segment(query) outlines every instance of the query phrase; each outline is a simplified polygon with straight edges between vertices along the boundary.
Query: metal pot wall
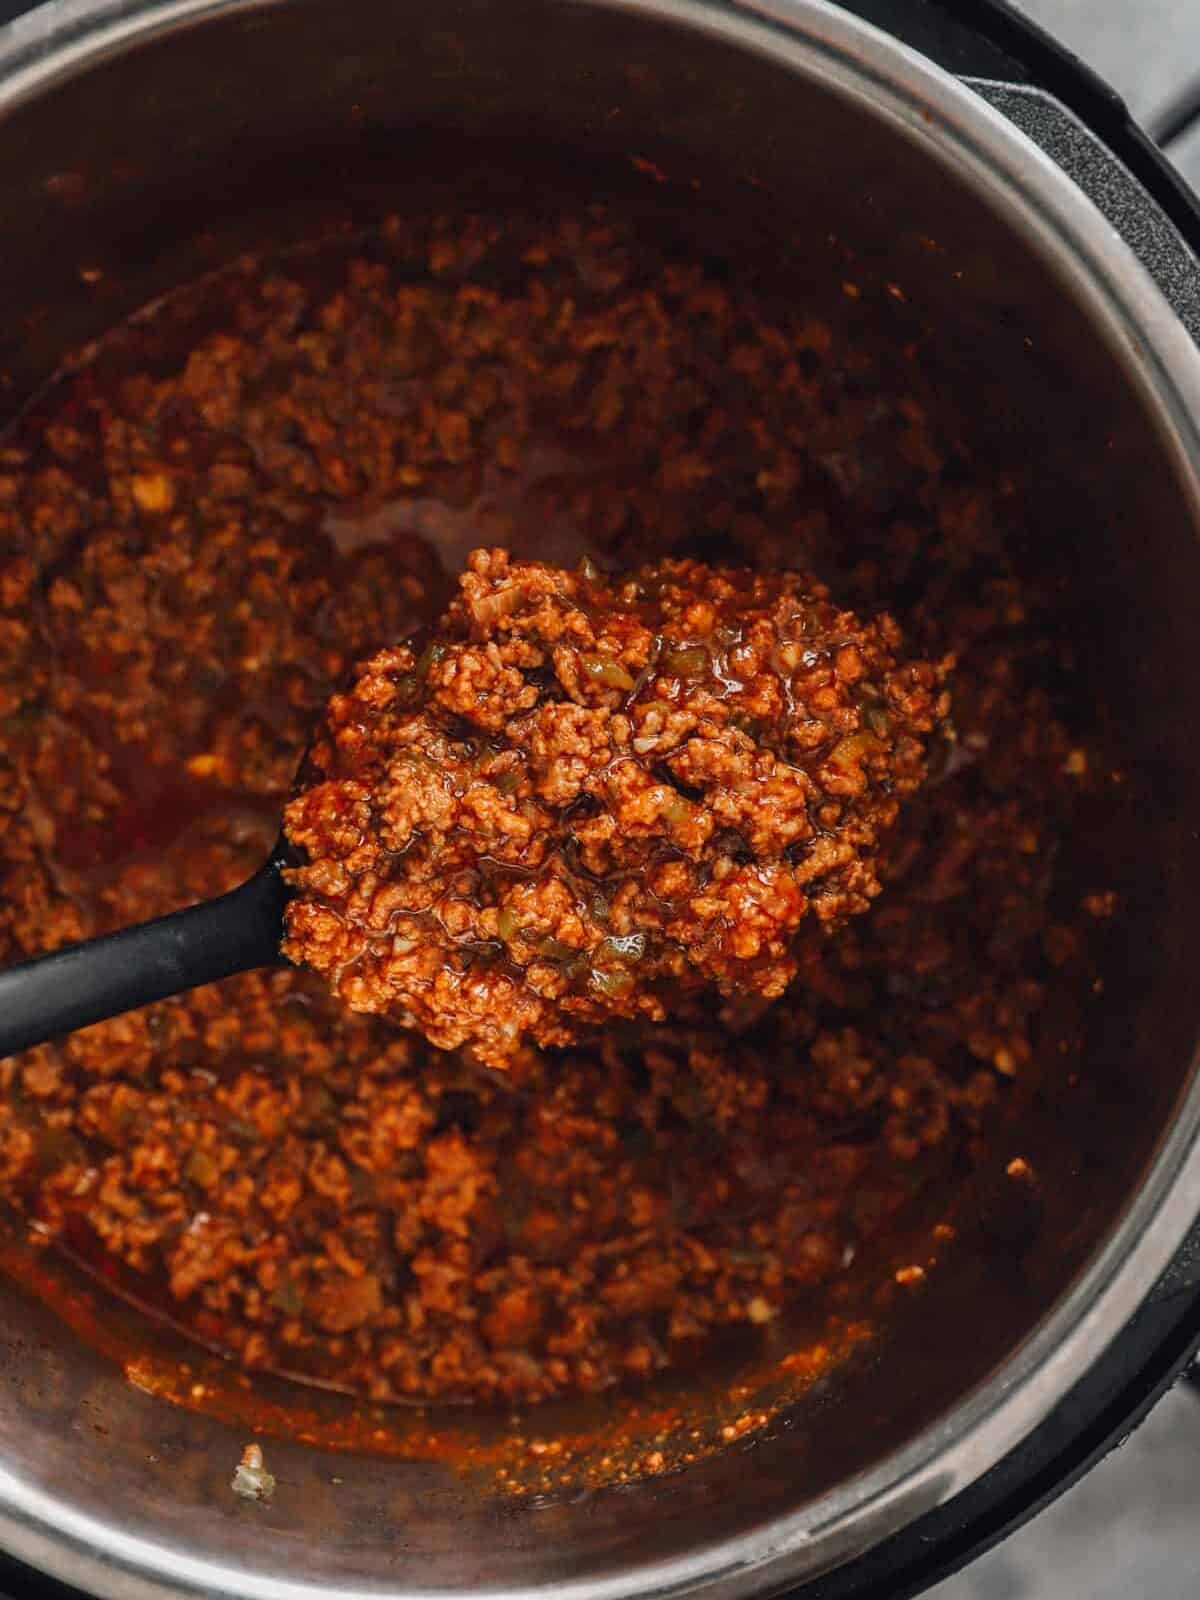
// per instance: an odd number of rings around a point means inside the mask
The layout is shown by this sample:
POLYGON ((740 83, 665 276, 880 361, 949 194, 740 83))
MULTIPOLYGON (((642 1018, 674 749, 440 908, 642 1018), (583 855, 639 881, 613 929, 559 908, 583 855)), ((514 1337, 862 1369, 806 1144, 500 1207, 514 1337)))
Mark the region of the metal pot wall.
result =
MULTIPOLYGON (((987 1482, 1105 1356, 1178 1251, 1200 1209, 1200 1093, 1191 1076, 1200 1005, 1193 964, 1200 860, 1200 697, 1196 696, 1200 378, 1200 274, 1173 224, 1101 145, 1043 96, 963 81, 825 0, 765 0, 740 6, 657 0, 402 3, 313 0, 55 0, 0 34, 1 397, 14 411, 66 352, 165 289, 253 243, 304 236, 318 216, 453 182, 465 193, 523 193, 528 173, 506 166, 513 136, 533 136, 568 156, 559 179, 576 193, 628 155, 656 160, 673 179, 650 204, 748 270, 768 273, 773 240, 813 226, 845 237, 864 277, 903 279, 907 300, 878 336, 901 339, 906 316, 936 320, 945 333, 944 392, 983 451, 1018 453, 1028 467, 1030 552, 1062 578, 1063 617, 1094 699, 1119 731, 1121 762, 1139 796, 1137 813, 1078 842, 1078 872, 1102 859, 1121 880, 1128 900, 1073 1084, 1052 1077, 1023 1099, 995 1160, 1023 1153, 1045 1174, 1037 1215, 1013 1226, 1000 1188, 980 1183, 968 1241, 870 1355, 837 1371, 749 1452, 731 1448, 678 1474, 576 1497, 502 1504, 441 1466, 272 1442, 278 1490, 268 1506, 234 1504, 227 1483, 245 1433, 204 1415, 168 1410, 14 1285, 0 1287, 0 1545, 19 1560, 96 1595, 119 1597, 499 1594, 739 1596, 810 1584, 812 1594, 864 1593, 863 1556, 987 1482), (1094 199, 1034 139, 1066 151, 1094 199), (1142 261, 1100 205, 1130 224, 1142 261), (100 290, 80 286, 82 267, 103 269, 100 290)), ((682 1383, 688 1403, 703 1409, 714 1373, 699 1368, 682 1383)), ((570 1407, 539 1416, 542 1435, 573 1426, 570 1407)))

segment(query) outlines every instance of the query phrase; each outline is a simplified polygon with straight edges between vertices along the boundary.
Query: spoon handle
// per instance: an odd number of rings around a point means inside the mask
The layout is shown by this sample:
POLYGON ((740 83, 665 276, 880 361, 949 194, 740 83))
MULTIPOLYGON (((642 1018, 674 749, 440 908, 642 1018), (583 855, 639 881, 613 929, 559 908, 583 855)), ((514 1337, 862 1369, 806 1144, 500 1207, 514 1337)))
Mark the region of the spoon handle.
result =
POLYGON ((0 1059, 87 1025, 244 970, 283 962, 279 953, 287 891, 274 856, 250 880, 224 895, 183 910, 91 940, 73 944, 0 971, 0 1059))

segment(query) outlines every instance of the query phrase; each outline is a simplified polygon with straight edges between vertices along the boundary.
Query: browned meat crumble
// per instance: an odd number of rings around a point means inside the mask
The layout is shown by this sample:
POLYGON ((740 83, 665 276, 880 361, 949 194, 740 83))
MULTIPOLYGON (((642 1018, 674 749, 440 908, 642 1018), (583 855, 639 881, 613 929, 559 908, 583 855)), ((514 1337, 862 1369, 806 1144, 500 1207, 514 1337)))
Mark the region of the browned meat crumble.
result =
POLYGON ((777 999, 797 971, 796 936, 810 914, 830 932, 879 894, 878 852, 904 797, 917 791, 925 771, 925 740, 949 709, 941 668, 899 659, 900 631, 889 616, 868 623, 833 605, 826 587, 794 574, 761 575, 675 560, 609 579, 588 563, 574 573, 495 550, 472 554, 455 599, 425 645, 396 645, 362 664, 349 691, 334 697, 284 826, 307 863, 287 874, 299 895, 287 908, 285 955, 318 970, 353 1009, 394 1015, 446 1050, 469 1044, 480 1061, 503 1066, 525 1040, 560 1046, 611 1015, 660 1021, 699 987, 777 999))

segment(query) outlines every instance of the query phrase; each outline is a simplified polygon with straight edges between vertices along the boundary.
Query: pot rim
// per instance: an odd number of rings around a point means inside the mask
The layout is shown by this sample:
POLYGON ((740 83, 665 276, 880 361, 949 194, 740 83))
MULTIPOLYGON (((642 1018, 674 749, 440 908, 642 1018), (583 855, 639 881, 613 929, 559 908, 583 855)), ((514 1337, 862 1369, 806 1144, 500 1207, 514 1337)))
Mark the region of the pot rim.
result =
MULTIPOLYGON (((965 84, 883 32, 823 0, 565 0, 679 24, 769 59, 875 116, 967 182, 1070 286, 1152 417, 1200 529, 1200 352, 1149 274, 1098 209, 1047 155, 965 84)), ((607 1578, 555 1583, 562 1600, 604 1600, 700 1593, 725 1600, 786 1585, 830 1569, 899 1530, 914 1503, 928 1510, 967 1488, 1031 1433, 1110 1344, 1171 1261, 1200 1210, 1200 1086, 1193 1054, 1191 1079, 1167 1133, 1111 1236, 1067 1292, 1002 1366, 909 1443, 803 1508, 744 1534, 607 1578)), ((183 1594, 233 1600, 318 1600, 329 1588, 289 1577, 251 1573, 120 1531, 39 1488, 12 1463, 0 1463, 0 1546, 46 1573, 110 1600, 162 1600, 183 1594)), ((133 45, 227 14, 254 11, 279 0, 50 0, 0 30, 0 118, 22 103, 133 45)), ((480 1590, 492 1600, 530 1600, 544 1590, 530 1587, 480 1590)), ((380 1600, 380 1589, 338 1589, 341 1600, 380 1600)), ((407 1600, 443 1593, 406 1589, 407 1600)))

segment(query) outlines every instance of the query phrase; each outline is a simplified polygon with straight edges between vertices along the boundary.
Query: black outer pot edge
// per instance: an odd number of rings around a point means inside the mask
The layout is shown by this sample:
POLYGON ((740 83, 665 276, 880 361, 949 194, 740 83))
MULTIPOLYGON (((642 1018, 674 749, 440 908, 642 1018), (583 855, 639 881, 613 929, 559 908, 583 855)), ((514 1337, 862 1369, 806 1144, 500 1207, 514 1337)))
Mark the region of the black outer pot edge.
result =
MULTIPOLYGON (((836 0, 844 8, 911 46, 948 71, 965 80, 989 80, 1011 86, 1036 86, 1054 97, 1113 152, 1187 240, 1200 252, 1200 215, 1195 194, 1130 115, 1122 98, 1085 63, 1007 0, 836 0)), ((1196 70, 1200 74, 1200 34, 1198 30, 1196 70)))
MULTIPOLYGON (((1200 343, 1200 201, 1133 120, 1120 97, 1073 55, 1002 0, 841 0, 842 4, 952 71, 1025 133, 1084 190, 1142 262, 1192 335, 1200 343)), ((1141 1308, 1057 1409, 1015 1450, 971 1487, 844 1568, 794 1592, 806 1600, 906 1600, 961 1569, 1047 1505, 1126 1439, 1196 1356, 1200 1341, 1200 1219, 1141 1308)))
MULTIPOLYGON (((1191 333, 1200 343, 1200 207, 1194 194, 1132 120, 1121 98, 1064 47, 1002 0, 841 0, 843 7, 900 39, 958 77, 1023 131, 1079 184, 1141 260, 1191 333)), ((795 1600, 906 1600, 951 1575, 1041 1510, 1127 1437, 1194 1358, 1200 1343, 1200 1219, 1143 1306, 1055 1411, 1021 1445, 970 1488, 843 1568, 791 1591, 795 1600)), ((0 1583, 11 1600, 69 1600, 78 1593, 0 1555, 0 1583)), ((0 0, 0 25, 32 8, 12 0, 0 0)))

